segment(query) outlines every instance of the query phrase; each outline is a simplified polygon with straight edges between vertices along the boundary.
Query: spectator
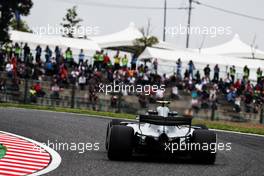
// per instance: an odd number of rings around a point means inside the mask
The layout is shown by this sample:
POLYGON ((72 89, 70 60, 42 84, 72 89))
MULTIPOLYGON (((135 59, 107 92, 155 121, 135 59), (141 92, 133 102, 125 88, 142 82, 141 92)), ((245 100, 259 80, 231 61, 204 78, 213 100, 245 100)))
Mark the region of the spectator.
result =
POLYGON ((146 96, 144 93, 141 93, 139 96, 139 100, 138 100, 141 107, 142 108, 146 108, 147 107, 147 103, 146 96))
POLYGON ((5 45, 3 47, 3 49, 8 58, 10 58, 12 54, 12 43, 10 42, 9 42, 5 43, 5 45))
POLYGON ((35 92, 34 86, 32 86, 29 91, 30 97, 30 102, 36 103, 37 101, 36 90, 35 92))
POLYGON ((210 80, 210 74, 211 70, 209 66, 209 63, 204 69, 204 74, 206 79, 210 80))
POLYGON ((177 62, 176 63, 176 71, 177 69, 176 73, 177 77, 181 80, 182 78, 181 73, 182 75, 181 71, 182 73, 182 65, 181 58, 178 58, 177 62))
POLYGON ((38 45, 35 50, 36 54, 35 58, 36 56, 36 61, 39 61, 41 59, 42 47, 41 49, 40 45, 38 45))
POLYGON ((217 85, 215 85, 211 87, 210 90, 210 94, 209 92, 210 96, 209 94, 209 99, 212 103, 212 101, 216 101, 217 99, 217 85))
POLYGON ((134 54, 131 61, 131 68, 132 70, 136 70, 137 60, 137 59, 134 54))
POLYGON ((230 86, 232 82, 232 79, 231 81, 230 76, 228 72, 227 76, 224 81, 225 87, 225 88, 230 87, 230 86))
POLYGON ((47 63, 50 59, 52 55, 52 51, 50 49, 48 45, 47 44, 45 51, 45 58, 47 63))
POLYGON ((214 68, 214 78, 213 79, 215 83, 218 83, 219 79, 220 68, 219 67, 217 63, 214 68))
POLYGON ((78 68, 76 66, 75 69, 73 69, 70 76, 70 80, 72 84, 76 83, 74 82, 77 81, 78 76, 79 78, 80 73, 78 68))
POLYGON ((61 82, 62 84, 63 85, 67 86, 68 84, 68 70, 65 64, 62 64, 60 67, 59 73, 61 82))
POLYGON ((201 108, 206 110, 209 108, 208 99, 209 101, 209 96, 210 96, 207 89, 207 86, 203 86, 202 91, 200 96, 201 98, 201 108))
POLYGON ((125 69, 127 69, 128 61, 128 60, 126 53, 122 59, 122 65, 123 69, 127 70, 125 69))
POLYGON ((15 56, 15 57, 19 59, 21 55, 21 48, 18 43, 15 43, 14 49, 15 51, 14 50, 15 56))
MULTIPOLYGON (((237 80, 233 85, 234 88, 239 91, 241 88, 242 84, 240 79, 237 79, 237 80)), ((240 94, 240 93, 239 92, 239 94, 240 94)))
POLYGON ((99 53, 98 58, 98 70, 101 71, 103 65, 104 57, 103 50, 99 53))
POLYGON ((185 81, 187 78, 189 81, 190 73, 189 75, 189 70, 187 68, 184 73, 184 77, 185 81))
POLYGON ((234 104, 236 96, 236 92, 235 89, 233 89, 229 91, 227 95, 227 101, 232 104, 234 104))
POLYGON ((234 107, 234 111, 237 113, 239 113, 241 110, 241 97, 239 96, 238 95, 235 99, 234 107))
POLYGON ((243 70, 244 74, 244 78, 247 80, 248 80, 250 73, 250 69, 246 66, 248 65, 246 65, 243 70))
POLYGON ((89 96, 90 104, 92 105, 92 109, 95 110, 96 110, 97 100, 98 102, 98 97, 96 93, 97 92, 95 88, 90 88, 89 91, 89 96))
POLYGON ((61 50, 57 45, 55 48, 55 55, 56 63, 60 64, 58 63, 62 62, 60 61, 61 57, 61 50))
POLYGON ((114 57, 114 70, 119 70, 120 68, 120 63, 119 50, 116 55, 114 57))
POLYGON ((69 46, 65 52, 65 55, 66 61, 69 67, 72 67, 73 65, 73 56, 72 51, 70 47, 69 46))
POLYGON ((193 72, 195 69, 195 68, 194 64, 192 60, 190 60, 188 65, 189 67, 189 74, 192 79, 193 77, 193 72))
POLYGON ((13 76, 13 65, 10 60, 6 65, 6 69, 5 69, 7 73, 7 76, 10 78, 14 77, 13 76))
POLYGON ((107 53, 104 55, 103 67, 104 69, 111 68, 112 64, 110 58, 107 53))
POLYGON ((245 90, 251 92, 249 93, 253 93, 253 87, 250 82, 251 81, 247 81, 245 88, 245 90))
POLYGON ((116 95, 112 95, 111 100, 111 107, 116 108, 117 108, 118 102, 118 97, 116 95))
POLYGON ((234 83, 235 79, 236 71, 236 69, 234 65, 231 67, 230 68, 230 69, 229 73, 231 78, 231 82, 234 83))
POLYGON ((164 94, 165 92, 163 90, 159 89, 156 91, 155 99, 156 97, 156 100, 163 100, 164 98, 164 94))
POLYGON ((194 111, 194 112, 198 113, 199 109, 200 109, 199 106, 198 94, 196 90, 194 90, 196 89, 192 90, 191 95, 191 99, 192 97, 191 102, 191 106, 194 111))
POLYGON ((81 90, 84 90, 86 83, 86 78, 83 74, 79 77, 78 82, 81 90))
POLYGON ((41 86, 40 82, 38 82, 34 85, 34 89, 36 92, 36 96, 39 97, 44 97, 46 93, 42 90, 42 86, 41 86))
POLYGON ((158 64, 157 58, 155 58, 153 64, 153 68, 155 72, 155 74, 157 74, 158 64))
POLYGON ((197 83, 200 83, 201 82, 201 78, 199 70, 198 69, 195 75, 195 79, 197 83))
POLYGON ((251 108, 251 106, 250 106, 253 100, 253 97, 251 92, 247 90, 246 90, 244 94, 245 98, 244 102, 245 106, 245 112, 249 113, 251 108))
POLYGON ((6 90, 6 80, 4 79, 0 79, 0 92, 2 92, 6 90))
POLYGON ((256 75, 257 73, 257 82, 259 83, 261 81, 262 75, 262 71, 260 67, 257 69, 256 75))
POLYGON ((180 96, 179 98, 179 94, 178 87, 177 86, 173 86, 172 88, 171 97, 173 99, 179 100, 180 96))
POLYGON ((0 71, 4 71, 3 70, 5 63, 5 57, 0 47, 0 71))
POLYGON ((13 67, 13 70, 12 68, 13 71, 13 75, 16 79, 17 73, 17 59, 13 53, 12 57, 13 56, 11 59, 11 63, 13 67))
POLYGON ((47 65, 45 67, 46 75, 51 76, 53 75, 53 65, 51 61, 50 59, 48 62, 47 61, 45 65, 47 65))
POLYGON ((27 62, 28 57, 30 53, 30 49, 27 43, 26 42, 23 49, 24 51, 24 61, 27 62))
POLYGON ((59 99, 60 95, 60 88, 57 83, 55 83, 51 85, 51 91, 52 91, 51 95, 51 99, 59 99))
POLYGON ((79 55, 79 65, 83 63, 84 61, 85 56, 83 50, 84 49, 81 49, 79 55))
POLYGON ((99 53, 100 55, 99 51, 96 51, 96 52, 93 57, 94 62, 93 63, 93 70, 95 67, 98 71, 99 65, 99 53))

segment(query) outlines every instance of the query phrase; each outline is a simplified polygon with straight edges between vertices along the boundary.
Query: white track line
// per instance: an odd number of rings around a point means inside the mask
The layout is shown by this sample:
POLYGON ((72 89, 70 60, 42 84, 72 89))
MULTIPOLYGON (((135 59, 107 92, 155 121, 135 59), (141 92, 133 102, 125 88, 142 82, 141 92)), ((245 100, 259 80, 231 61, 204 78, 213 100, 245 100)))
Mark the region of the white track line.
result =
POLYGON ((231 133, 236 134, 245 135, 259 137, 264 137, 264 135, 257 134, 247 133, 232 131, 223 130, 217 129, 209 129, 217 132, 220 132, 231 133))

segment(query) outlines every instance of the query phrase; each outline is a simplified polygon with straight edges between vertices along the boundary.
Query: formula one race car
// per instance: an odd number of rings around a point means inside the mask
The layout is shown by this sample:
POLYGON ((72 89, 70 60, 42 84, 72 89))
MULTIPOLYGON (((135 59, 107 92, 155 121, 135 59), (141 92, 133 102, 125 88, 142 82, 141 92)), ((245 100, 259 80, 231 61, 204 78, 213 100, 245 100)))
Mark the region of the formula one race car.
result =
POLYGON ((159 101, 160 105, 156 111, 149 111, 143 115, 139 115, 136 122, 125 121, 114 119, 108 124, 105 144, 109 160, 126 160, 131 158, 133 154, 140 153, 154 155, 160 154, 164 156, 168 155, 172 157, 182 155, 186 155, 195 160, 195 162, 210 164, 214 164, 216 157, 216 134, 203 125, 198 125, 192 126, 192 117, 185 117, 178 115, 178 113, 174 111, 170 112, 168 107, 166 105, 170 103, 167 101, 159 101))

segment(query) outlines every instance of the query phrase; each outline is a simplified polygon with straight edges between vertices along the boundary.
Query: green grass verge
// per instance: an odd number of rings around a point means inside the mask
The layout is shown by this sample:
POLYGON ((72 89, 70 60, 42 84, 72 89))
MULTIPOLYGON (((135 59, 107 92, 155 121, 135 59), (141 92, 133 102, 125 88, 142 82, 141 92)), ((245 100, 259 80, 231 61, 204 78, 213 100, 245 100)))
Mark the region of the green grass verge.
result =
POLYGON ((28 104, 22 104, 4 103, 0 103, 0 107, 9 107, 20 108, 29 109, 42 110, 46 110, 58 112, 64 112, 80 114, 89 115, 105 116, 107 117, 120 118, 135 119, 136 117, 135 115, 122 113, 107 112, 97 111, 82 109, 63 108, 59 107, 49 106, 40 106, 28 104))
MULTIPOLYGON (((116 118, 131 119, 135 119, 136 117, 135 115, 131 114, 119 113, 109 112, 91 111, 93 110, 80 109, 62 108, 50 106, 41 106, 26 104, 18 104, 4 103, 0 103, 0 107, 11 107, 28 109, 43 110, 47 110, 57 112, 66 112, 79 114, 90 115, 103 116, 116 118)), ((209 128, 216 129, 232 131, 240 132, 257 134, 264 135, 264 125, 247 123, 241 123, 222 121, 213 121, 198 119, 194 119, 193 122, 194 126, 196 124, 203 124, 209 127, 209 128)))
POLYGON ((5 156, 7 148, 1 144, 0 145, 0 159, 1 159, 5 156))

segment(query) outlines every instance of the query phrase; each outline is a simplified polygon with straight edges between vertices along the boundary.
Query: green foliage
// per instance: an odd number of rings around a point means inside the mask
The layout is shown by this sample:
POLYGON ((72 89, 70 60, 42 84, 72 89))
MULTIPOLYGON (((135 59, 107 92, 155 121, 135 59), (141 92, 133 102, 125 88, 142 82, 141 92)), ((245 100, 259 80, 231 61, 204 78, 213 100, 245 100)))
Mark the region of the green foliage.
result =
POLYGON ((80 27, 79 23, 83 21, 81 18, 78 18, 77 10, 77 6, 73 6, 71 9, 67 9, 67 12, 64 18, 63 17, 63 22, 60 24, 63 26, 65 33, 64 38, 65 36, 68 37, 72 38, 76 37, 74 35, 74 30, 78 29, 80 27))
POLYGON ((136 39, 135 44, 134 42, 135 52, 136 57, 137 57, 144 51, 146 47, 150 47, 158 43, 159 42, 158 38, 154 36, 150 36, 149 33, 150 32, 145 32, 143 28, 142 27, 141 32, 143 36, 142 38, 136 39))
POLYGON ((14 30, 20 31, 23 32, 28 32, 32 33, 32 30, 31 30, 26 22, 27 21, 22 20, 18 21, 14 19, 12 19, 10 23, 10 27, 14 30))
POLYGON ((14 17, 15 19, 15 12, 18 12, 21 16, 25 16, 29 15, 30 11, 31 7, 32 9, 33 4, 32 0, 2 0, 0 4, 0 10, 1 14, 0 21, 0 43, 4 43, 10 41, 8 31, 11 24, 11 21, 14 17))

